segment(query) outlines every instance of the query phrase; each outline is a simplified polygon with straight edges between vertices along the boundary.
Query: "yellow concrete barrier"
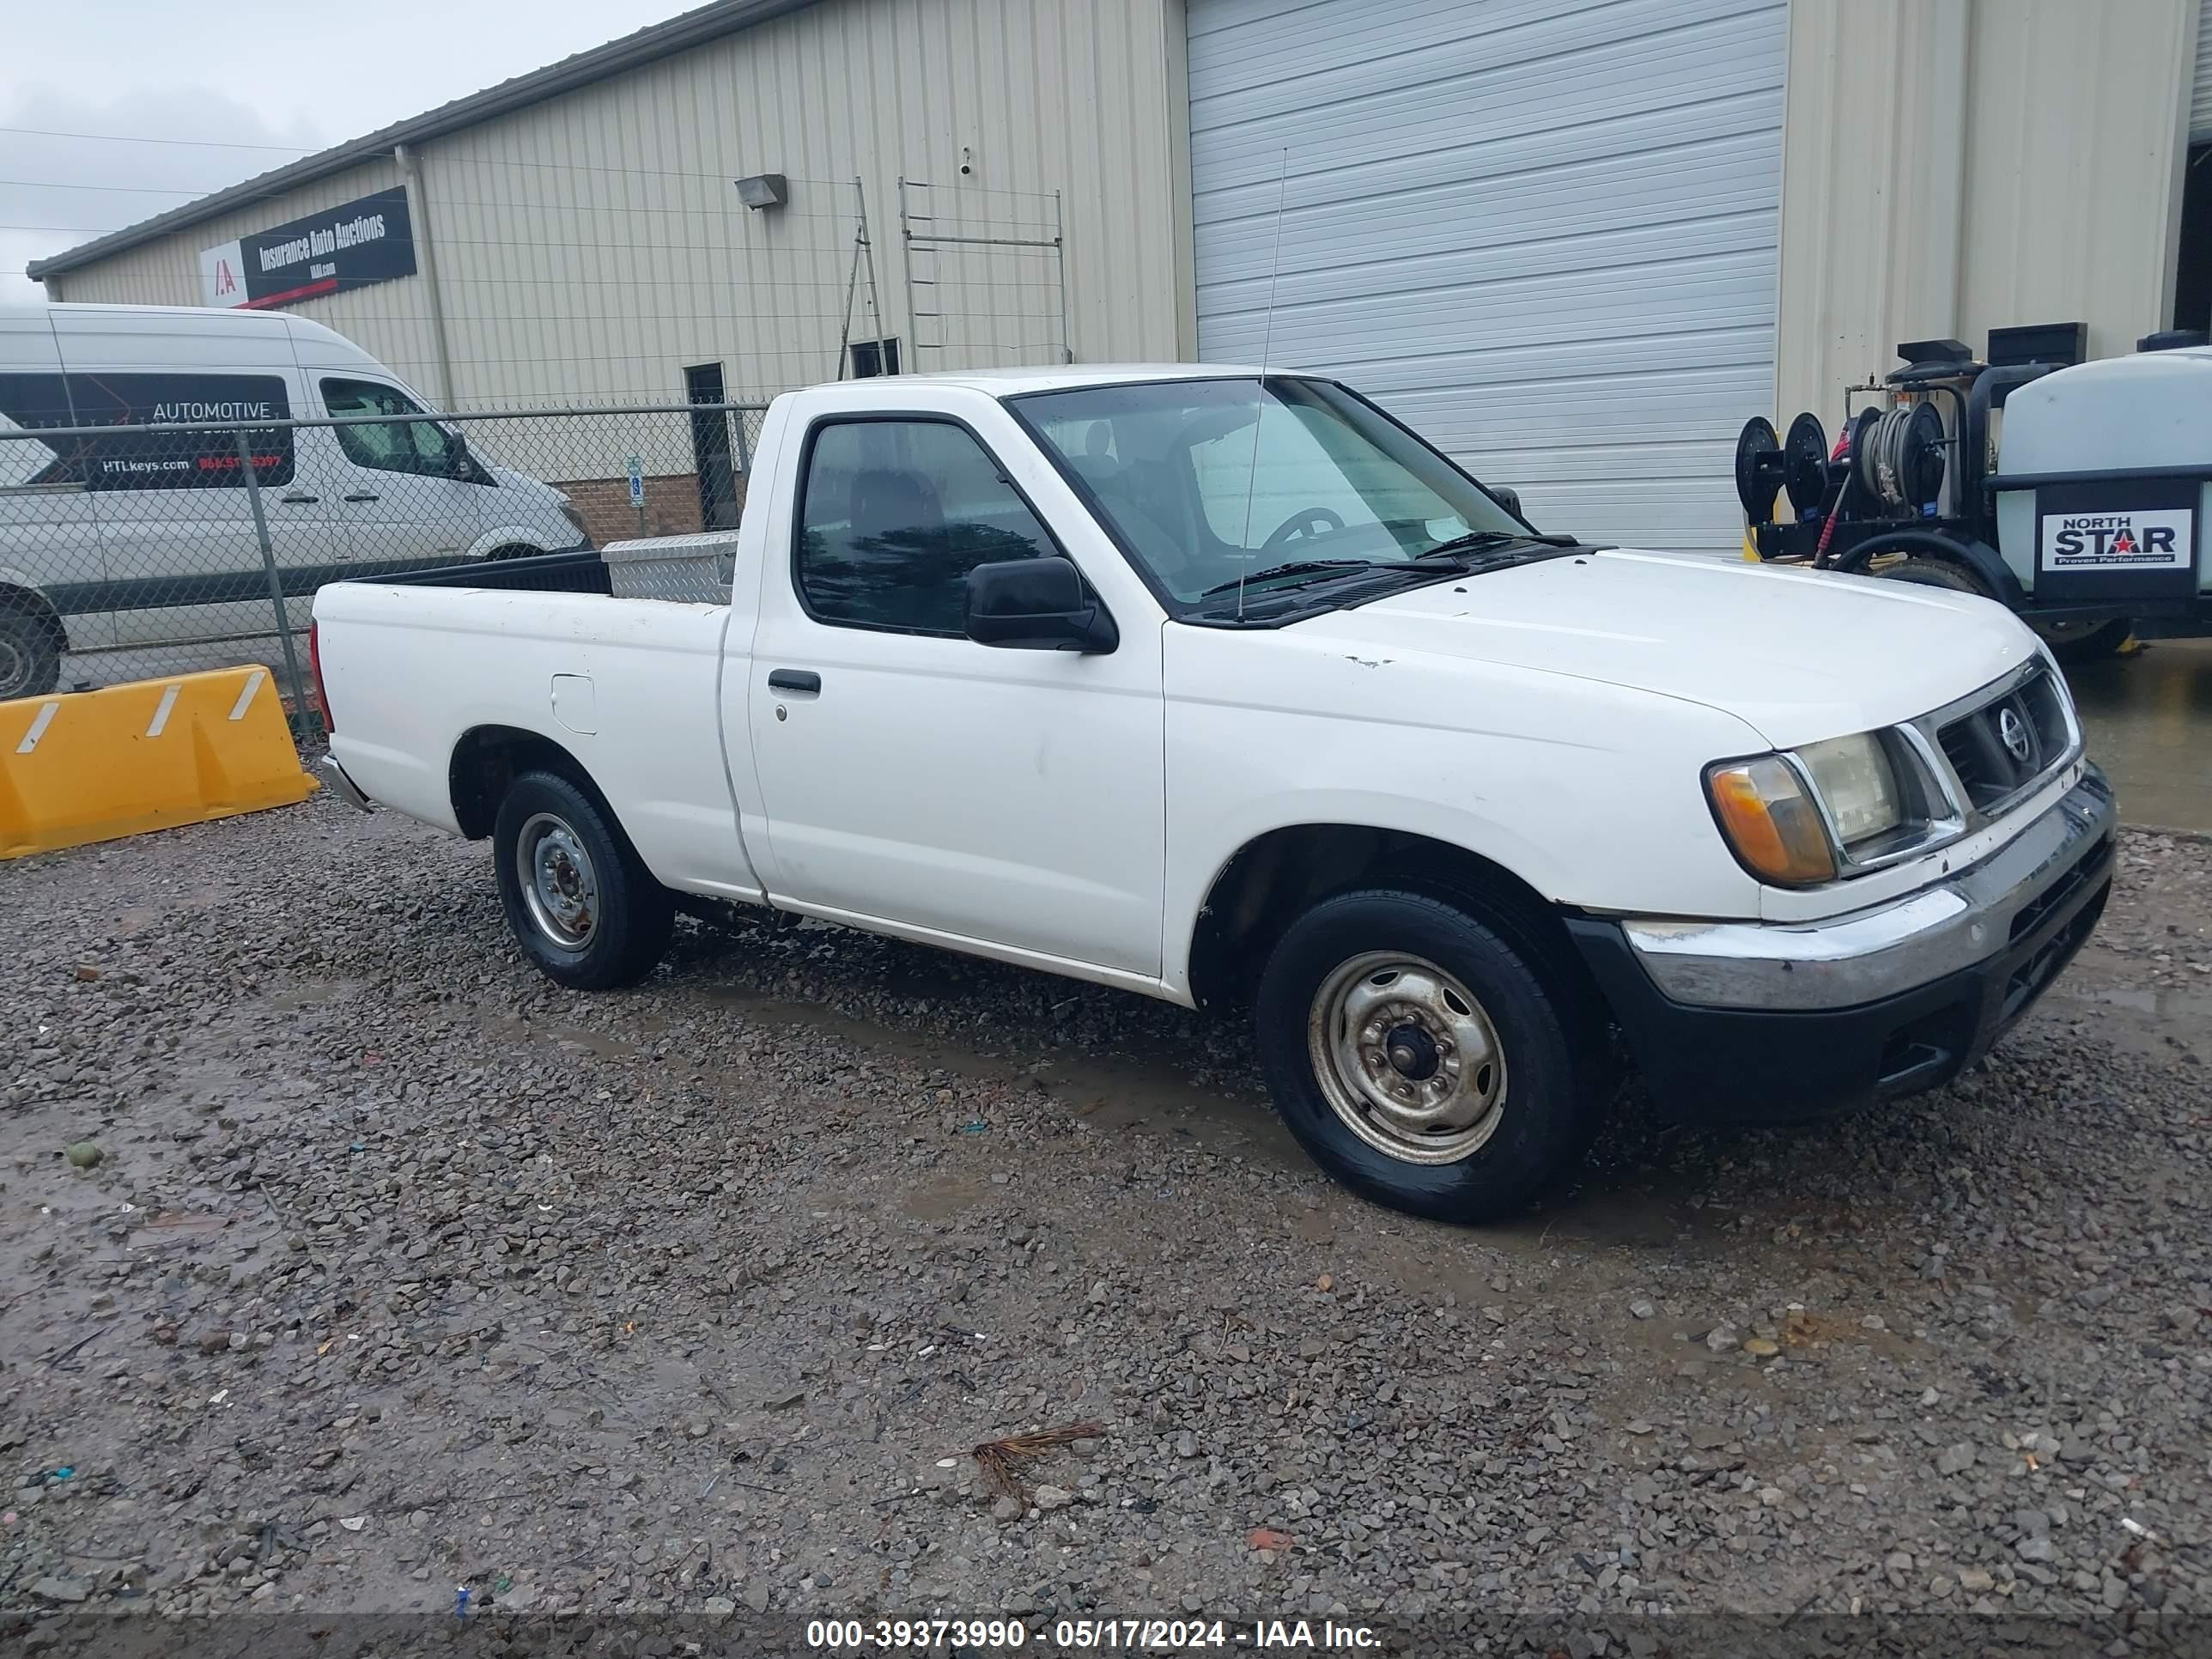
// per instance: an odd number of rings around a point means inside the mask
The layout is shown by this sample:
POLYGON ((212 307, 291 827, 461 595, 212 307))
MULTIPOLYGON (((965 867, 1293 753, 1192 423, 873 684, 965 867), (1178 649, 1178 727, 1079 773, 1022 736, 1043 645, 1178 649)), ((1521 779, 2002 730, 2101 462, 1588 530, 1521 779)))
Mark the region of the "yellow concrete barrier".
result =
POLYGON ((319 787, 301 766, 270 670, 251 666, 131 684, 95 690, 0 702, 0 860, 300 802, 319 787))

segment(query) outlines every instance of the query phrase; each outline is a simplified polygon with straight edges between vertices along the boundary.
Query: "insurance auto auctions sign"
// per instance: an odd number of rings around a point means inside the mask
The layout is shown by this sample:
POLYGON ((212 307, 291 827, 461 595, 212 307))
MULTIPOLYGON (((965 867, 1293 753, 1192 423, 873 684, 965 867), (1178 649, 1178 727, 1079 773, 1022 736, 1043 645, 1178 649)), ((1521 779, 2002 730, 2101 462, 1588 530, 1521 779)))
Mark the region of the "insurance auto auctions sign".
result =
POLYGON ((416 265, 405 190, 397 186, 204 251, 199 256, 205 304, 230 308, 269 308, 416 273, 416 265))

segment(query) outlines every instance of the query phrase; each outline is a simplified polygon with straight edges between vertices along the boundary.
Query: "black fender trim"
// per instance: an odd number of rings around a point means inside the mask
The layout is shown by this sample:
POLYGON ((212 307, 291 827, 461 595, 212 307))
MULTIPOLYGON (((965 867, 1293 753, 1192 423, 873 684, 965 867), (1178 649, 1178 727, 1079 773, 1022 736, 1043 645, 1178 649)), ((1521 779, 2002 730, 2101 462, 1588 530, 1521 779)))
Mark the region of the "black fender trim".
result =
POLYGON ((1866 574, 1869 563, 1875 556, 1892 553, 1919 553, 1966 566, 1994 598, 2016 611, 2030 605, 2030 599, 1996 549, 1978 539, 1963 539, 1926 530, 1905 529, 1875 535, 1856 544, 1836 560, 1832 568, 1848 574, 1866 574))

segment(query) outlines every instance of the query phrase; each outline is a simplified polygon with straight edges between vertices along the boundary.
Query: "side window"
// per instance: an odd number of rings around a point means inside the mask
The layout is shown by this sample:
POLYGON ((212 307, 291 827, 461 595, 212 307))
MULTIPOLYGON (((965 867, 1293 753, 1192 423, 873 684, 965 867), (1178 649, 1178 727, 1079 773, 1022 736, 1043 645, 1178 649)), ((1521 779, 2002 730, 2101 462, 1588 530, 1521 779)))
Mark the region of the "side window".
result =
MULTIPOLYGON (((74 425, 61 375, 49 373, 0 373, 0 433, 74 425)), ((0 489, 82 486, 82 467, 64 456, 76 448, 66 440, 40 441, 14 439, 0 441, 0 489)))
MULTIPOLYGON (((374 470, 444 477, 454 476, 466 451, 456 438, 433 419, 417 418, 386 425, 364 422, 338 425, 333 428, 344 455, 358 465, 374 470)), ((333 417, 380 415, 421 417, 426 411, 395 387, 372 382, 325 378, 320 384, 326 410, 333 417)))
MULTIPOLYGON (((20 457, 0 470, 0 483, 14 485, 75 485, 100 492, 234 487, 244 482, 235 433, 196 426, 194 422, 288 422, 290 416, 286 382, 280 375, 102 372, 52 375, 0 376, 0 416, 18 427, 147 427, 157 429, 5 446, 42 459, 34 471, 20 457)), ((295 458, 294 430, 286 424, 249 429, 246 441, 255 475, 262 485, 283 485, 292 480, 295 458)))
POLYGON ((835 422, 815 428, 805 464, 794 573, 803 601, 819 621, 850 626, 956 637, 963 633, 965 576, 976 564, 1055 554, 1059 549, 977 441, 959 425, 922 420, 835 422))

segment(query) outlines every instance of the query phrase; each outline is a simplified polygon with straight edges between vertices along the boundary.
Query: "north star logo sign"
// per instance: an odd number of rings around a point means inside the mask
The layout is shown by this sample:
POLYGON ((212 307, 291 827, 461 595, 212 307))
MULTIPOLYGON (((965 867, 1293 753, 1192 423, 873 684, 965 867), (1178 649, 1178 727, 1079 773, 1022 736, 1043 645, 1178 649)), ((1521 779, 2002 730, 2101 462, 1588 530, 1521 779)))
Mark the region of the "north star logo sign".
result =
POLYGON ((2041 521, 2045 568, 2166 569, 2185 567, 2191 558, 2190 514, 2185 509, 2093 514, 2046 514, 2041 521))

